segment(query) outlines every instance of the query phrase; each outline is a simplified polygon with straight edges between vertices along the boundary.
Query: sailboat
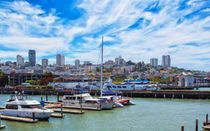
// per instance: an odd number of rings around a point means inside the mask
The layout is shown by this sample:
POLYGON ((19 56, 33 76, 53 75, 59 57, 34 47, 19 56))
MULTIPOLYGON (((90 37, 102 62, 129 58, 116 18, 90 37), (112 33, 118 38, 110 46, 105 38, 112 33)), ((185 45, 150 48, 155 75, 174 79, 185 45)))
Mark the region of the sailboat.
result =
POLYGON ((102 39, 101 52, 101 80, 100 93, 101 97, 100 95, 99 99, 104 99, 111 102, 114 102, 113 106, 116 107, 124 107, 124 105, 134 105, 134 101, 133 103, 130 99, 122 99, 122 97, 116 95, 110 96, 103 96, 103 37, 102 35, 102 39))

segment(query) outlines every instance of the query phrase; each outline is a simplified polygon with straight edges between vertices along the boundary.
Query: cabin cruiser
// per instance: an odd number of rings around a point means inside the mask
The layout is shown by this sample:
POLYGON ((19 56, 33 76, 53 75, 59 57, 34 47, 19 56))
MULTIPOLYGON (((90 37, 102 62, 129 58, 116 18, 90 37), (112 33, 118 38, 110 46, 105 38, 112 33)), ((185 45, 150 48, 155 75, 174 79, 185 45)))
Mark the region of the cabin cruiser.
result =
POLYGON ((63 96, 63 100, 64 106, 70 106, 74 108, 74 107, 77 108, 87 108, 104 109, 112 109, 112 108, 114 104, 114 102, 110 99, 111 100, 98 99, 92 98, 92 96, 88 93, 83 93, 85 94, 81 94, 65 95, 63 96))
POLYGON ((49 118, 53 112, 54 111, 45 108, 41 106, 39 102, 35 100, 30 99, 30 97, 29 96, 21 95, 14 95, 10 97, 6 103, 6 108, 2 111, 1 112, 2 115, 5 115, 19 117, 33 118, 33 112, 36 119, 49 119, 49 118))

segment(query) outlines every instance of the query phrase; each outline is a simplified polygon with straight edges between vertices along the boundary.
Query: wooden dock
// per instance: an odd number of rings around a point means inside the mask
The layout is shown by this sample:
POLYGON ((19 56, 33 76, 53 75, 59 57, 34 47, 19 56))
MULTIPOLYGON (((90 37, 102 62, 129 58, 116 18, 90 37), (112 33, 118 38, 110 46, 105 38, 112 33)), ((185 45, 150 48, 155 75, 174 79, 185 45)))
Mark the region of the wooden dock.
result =
POLYGON ((6 108, 2 106, 1 107, 0 105, 0 110, 2 110, 6 108))
POLYGON ((44 107, 50 109, 53 108, 60 108, 61 106, 61 104, 49 104, 44 107))
POLYGON ((50 117, 59 118, 63 118, 65 116, 62 114, 54 113, 50 115, 52 116, 50 117))
POLYGON ((205 130, 210 130, 210 125, 206 125, 206 126, 201 127, 205 130))
POLYGON ((84 114, 84 112, 83 111, 69 110, 63 110, 55 109, 52 111, 62 113, 76 114, 84 114))
POLYGON ((18 121, 19 122, 34 123, 38 122, 38 120, 36 119, 28 118, 20 117, 8 116, 4 115, 0 115, 0 118, 3 120, 18 121))
POLYGON ((100 108, 95 108, 87 107, 83 107, 79 108, 81 107, 68 106, 63 106, 63 108, 70 109, 77 109, 88 110, 99 111, 103 110, 100 108))

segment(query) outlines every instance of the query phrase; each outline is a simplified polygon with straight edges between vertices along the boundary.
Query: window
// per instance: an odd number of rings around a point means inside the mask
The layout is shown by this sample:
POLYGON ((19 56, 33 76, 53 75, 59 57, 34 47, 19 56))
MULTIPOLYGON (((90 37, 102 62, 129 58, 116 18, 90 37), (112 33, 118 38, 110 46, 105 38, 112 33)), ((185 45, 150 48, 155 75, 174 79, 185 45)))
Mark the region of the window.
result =
POLYGON ((18 109, 18 106, 16 105, 6 105, 6 109, 18 109))
POLYGON ((40 105, 21 105, 22 108, 32 108, 30 109, 35 108, 42 109, 42 106, 40 105))
POLYGON ((118 88, 121 88, 121 86, 118 86, 118 88))
POLYGON ((123 88, 126 88, 126 86, 123 86, 123 88))
POLYGON ((113 88, 116 88, 116 86, 113 86, 113 88))
POLYGON ((107 86, 108 89, 112 88, 110 87, 112 86, 107 86))

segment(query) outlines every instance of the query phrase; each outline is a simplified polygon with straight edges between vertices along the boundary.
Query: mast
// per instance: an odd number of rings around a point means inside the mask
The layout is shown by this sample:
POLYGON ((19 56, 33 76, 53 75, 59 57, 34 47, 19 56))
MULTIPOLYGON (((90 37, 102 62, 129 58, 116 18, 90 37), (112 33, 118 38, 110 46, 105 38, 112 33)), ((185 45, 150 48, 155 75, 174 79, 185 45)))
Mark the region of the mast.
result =
POLYGON ((102 97, 103 84, 103 37, 102 35, 102 39, 101 50, 101 89, 100 92, 101 90, 100 94, 102 97))

